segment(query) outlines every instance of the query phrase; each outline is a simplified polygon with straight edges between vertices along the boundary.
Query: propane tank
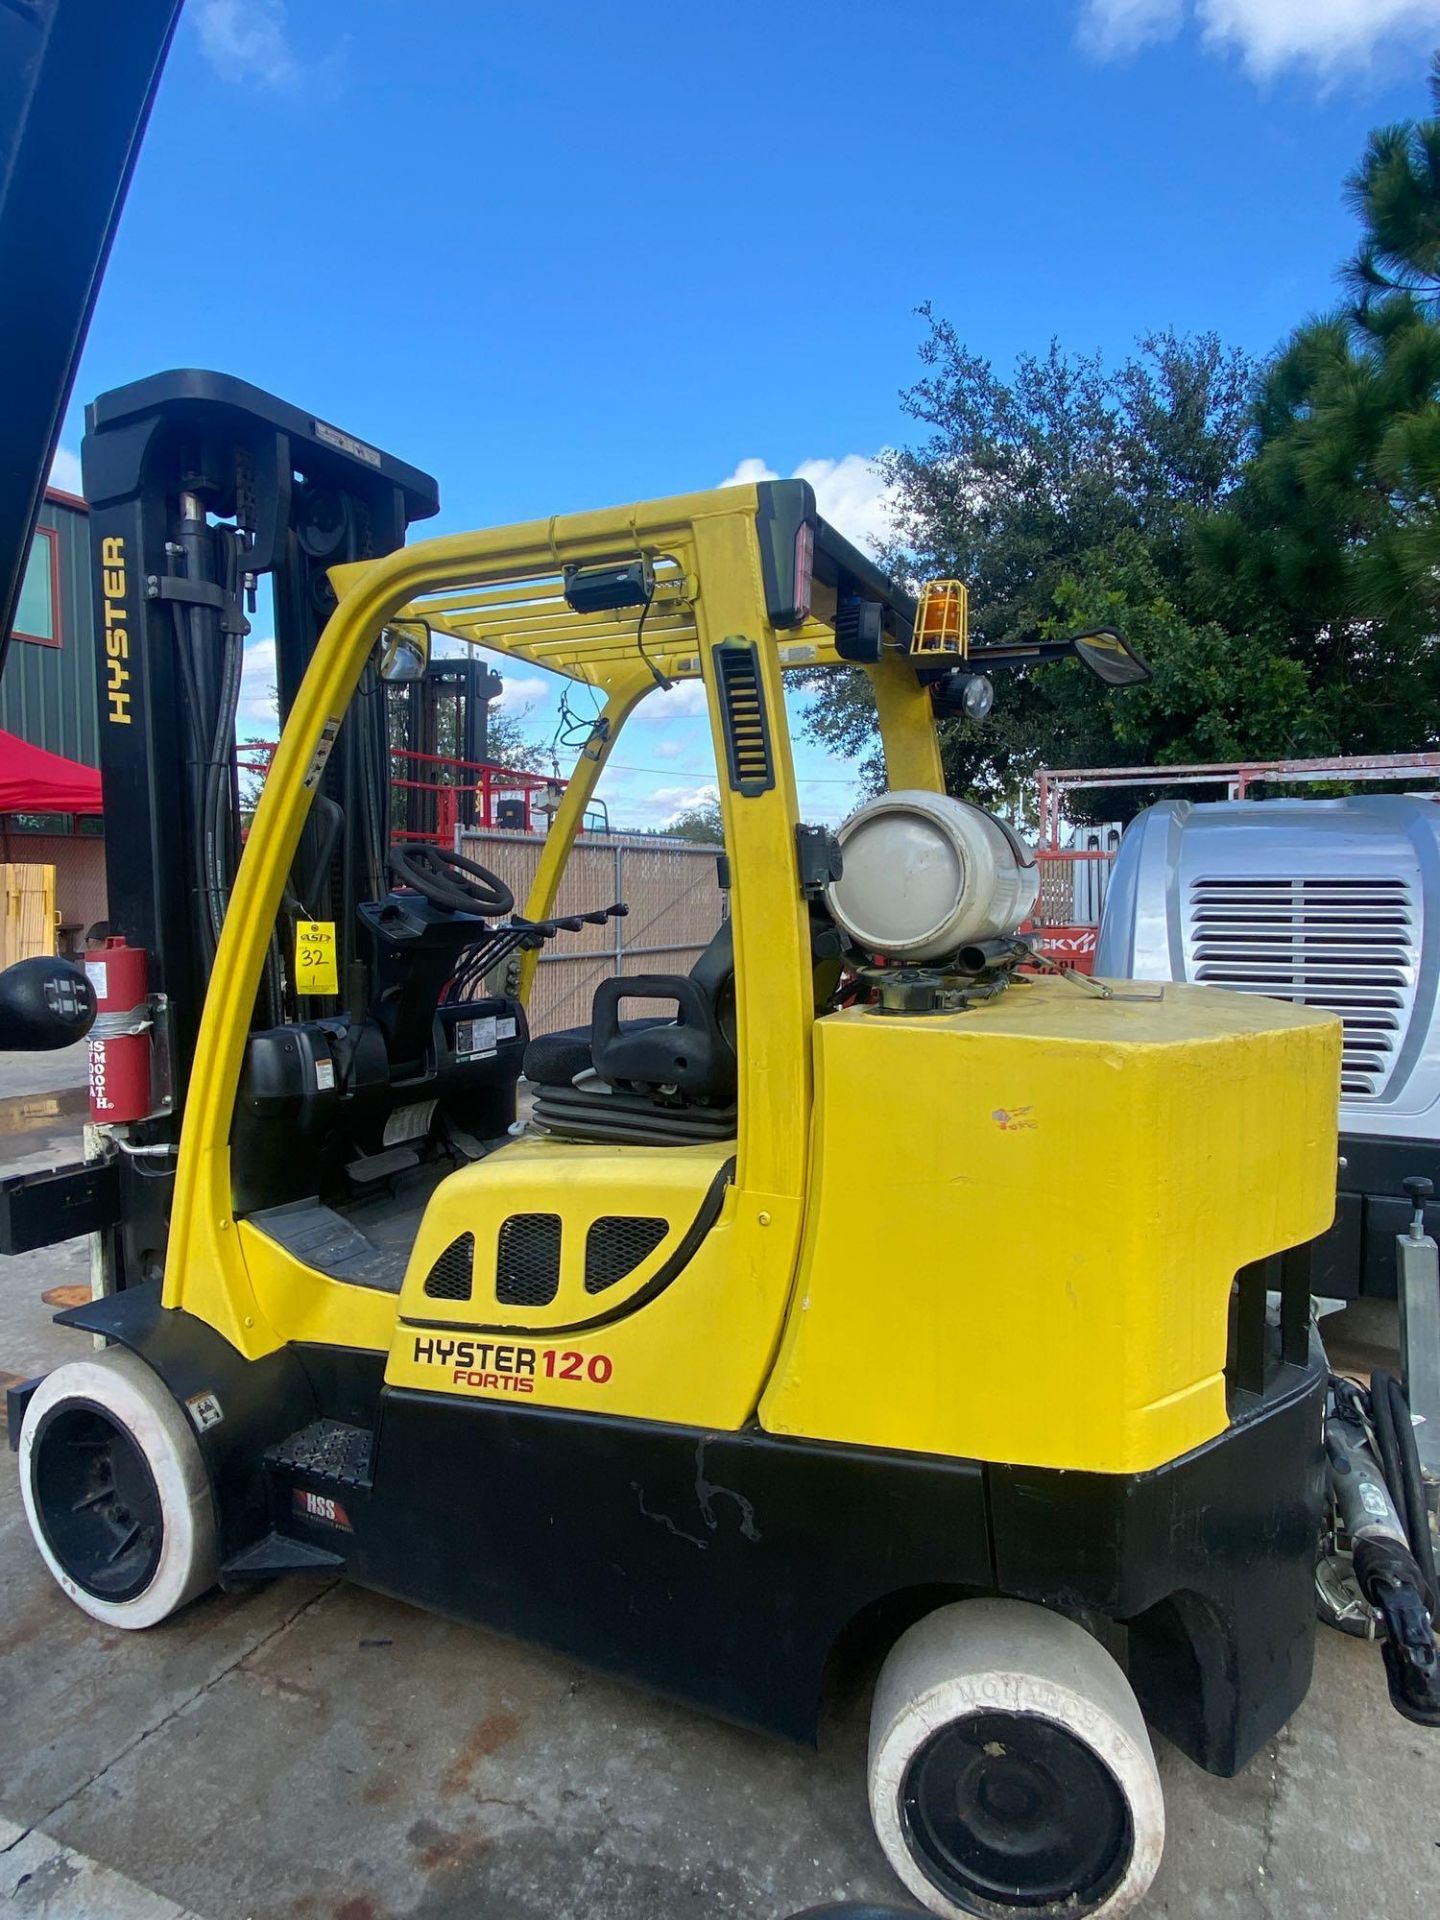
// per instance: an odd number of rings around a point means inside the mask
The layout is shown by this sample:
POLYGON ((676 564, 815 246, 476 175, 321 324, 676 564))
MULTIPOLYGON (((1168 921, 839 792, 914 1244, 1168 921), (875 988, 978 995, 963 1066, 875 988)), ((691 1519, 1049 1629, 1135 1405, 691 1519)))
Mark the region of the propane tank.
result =
POLYGON ((144 1118, 152 1111, 151 1072, 151 1019, 148 982, 148 954, 142 949, 130 947, 122 937, 111 937, 100 952, 86 959, 86 972, 96 996, 98 1011, 90 1035, 89 1087, 91 1122, 109 1124, 133 1122, 144 1118))
POLYGON ((930 964, 951 959, 963 948, 1010 936, 1032 910, 1040 885, 1034 857, 1006 824, 984 810, 946 795, 918 790, 888 792, 860 808, 838 830, 844 872, 826 888, 827 905, 838 924, 863 949, 906 964, 930 964))

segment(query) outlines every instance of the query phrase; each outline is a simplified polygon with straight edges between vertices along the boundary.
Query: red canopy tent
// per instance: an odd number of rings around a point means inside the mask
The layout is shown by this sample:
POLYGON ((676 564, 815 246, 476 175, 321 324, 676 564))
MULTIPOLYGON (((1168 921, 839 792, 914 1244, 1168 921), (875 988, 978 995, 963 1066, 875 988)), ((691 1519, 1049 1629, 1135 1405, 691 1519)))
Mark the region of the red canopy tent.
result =
POLYGON ((97 815, 103 812, 100 772, 31 744, 4 730, 0 730, 0 815, 15 812, 97 815))

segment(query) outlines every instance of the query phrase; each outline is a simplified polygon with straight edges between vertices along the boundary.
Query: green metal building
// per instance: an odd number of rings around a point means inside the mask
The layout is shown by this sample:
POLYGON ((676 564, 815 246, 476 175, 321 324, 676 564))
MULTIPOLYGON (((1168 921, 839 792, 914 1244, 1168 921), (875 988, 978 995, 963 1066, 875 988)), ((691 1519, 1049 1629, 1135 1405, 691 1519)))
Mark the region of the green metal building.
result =
POLYGON ((78 497, 47 488, 33 540, 4 673, 0 677, 0 727, 36 745, 91 767, 99 765, 98 714, 86 503, 78 497))
MULTIPOLYGON (((37 522, 0 687, 0 730, 89 768, 99 766, 99 720, 86 502, 77 496, 48 487, 37 522)), ((87 930, 107 918, 102 817, 51 813, 38 810, 0 813, 0 862, 55 866, 59 951, 82 952, 87 930)))

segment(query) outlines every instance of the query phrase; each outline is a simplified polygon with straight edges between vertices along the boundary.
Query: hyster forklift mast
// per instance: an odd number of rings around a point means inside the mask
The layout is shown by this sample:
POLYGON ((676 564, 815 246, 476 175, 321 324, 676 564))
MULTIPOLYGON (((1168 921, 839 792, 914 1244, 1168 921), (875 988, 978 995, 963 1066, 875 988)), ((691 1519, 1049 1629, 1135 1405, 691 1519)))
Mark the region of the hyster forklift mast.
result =
MULTIPOLYGON (((389 689, 393 714, 405 741, 405 837, 436 833, 441 824, 438 808, 439 779, 454 773, 440 762, 458 760, 473 772, 489 759, 488 705, 502 692, 502 678, 479 659, 431 659, 422 677, 389 689)), ((462 784, 455 795, 457 820, 467 828, 475 825, 479 816, 476 784, 462 784)))
MULTIPOLYGON (((403 543, 407 524, 437 511, 438 491, 431 477, 243 382, 202 371, 167 373, 103 394, 89 407, 82 455, 95 577, 111 931, 150 955, 153 991, 164 993, 174 1095, 178 1103, 241 841, 234 733, 245 638, 251 633, 259 577, 273 578, 276 689, 282 725, 334 600, 326 570, 335 564, 384 555, 403 543)), ((388 741, 378 681, 347 719, 317 775, 319 830, 296 864, 310 918, 335 921, 343 975, 357 900, 375 897, 387 844, 388 741)), ((263 989, 270 1021, 284 1017, 274 968, 263 989)))
MULTIPOLYGON (((112 1151, 102 1164, 6 1194, 10 1244, 44 1244, 81 1218, 110 1235, 111 1283, 120 1288, 161 1271, 181 1119, 199 1020, 242 843, 235 732, 245 643, 255 626, 260 578, 273 581, 276 695, 283 724, 335 599, 326 574, 331 565, 375 559, 403 544, 407 525, 438 510, 436 481, 375 447, 238 379, 192 369, 165 373, 101 395, 88 409, 82 457, 91 528, 111 939, 89 968, 100 1006, 92 1047, 92 1119, 105 1124, 112 1151)), ((384 690, 371 664, 345 722, 326 731, 306 780, 315 798, 285 894, 261 988, 245 1024, 274 1027, 296 1015, 294 972, 287 962, 297 919, 332 931, 337 989, 351 981, 358 904, 383 892, 388 828, 389 757, 384 690)), ((309 997, 306 1012, 336 1011, 340 993, 309 997)))

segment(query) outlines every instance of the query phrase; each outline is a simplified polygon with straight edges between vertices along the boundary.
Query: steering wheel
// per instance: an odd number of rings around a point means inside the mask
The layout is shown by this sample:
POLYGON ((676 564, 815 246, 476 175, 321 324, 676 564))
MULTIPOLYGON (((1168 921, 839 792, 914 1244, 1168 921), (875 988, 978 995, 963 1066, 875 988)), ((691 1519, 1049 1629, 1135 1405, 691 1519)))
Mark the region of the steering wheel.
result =
POLYGON ((390 875, 442 910, 488 917, 502 916, 514 911, 514 895, 508 886, 490 870, 445 847, 422 842, 391 847, 387 863, 390 875))

